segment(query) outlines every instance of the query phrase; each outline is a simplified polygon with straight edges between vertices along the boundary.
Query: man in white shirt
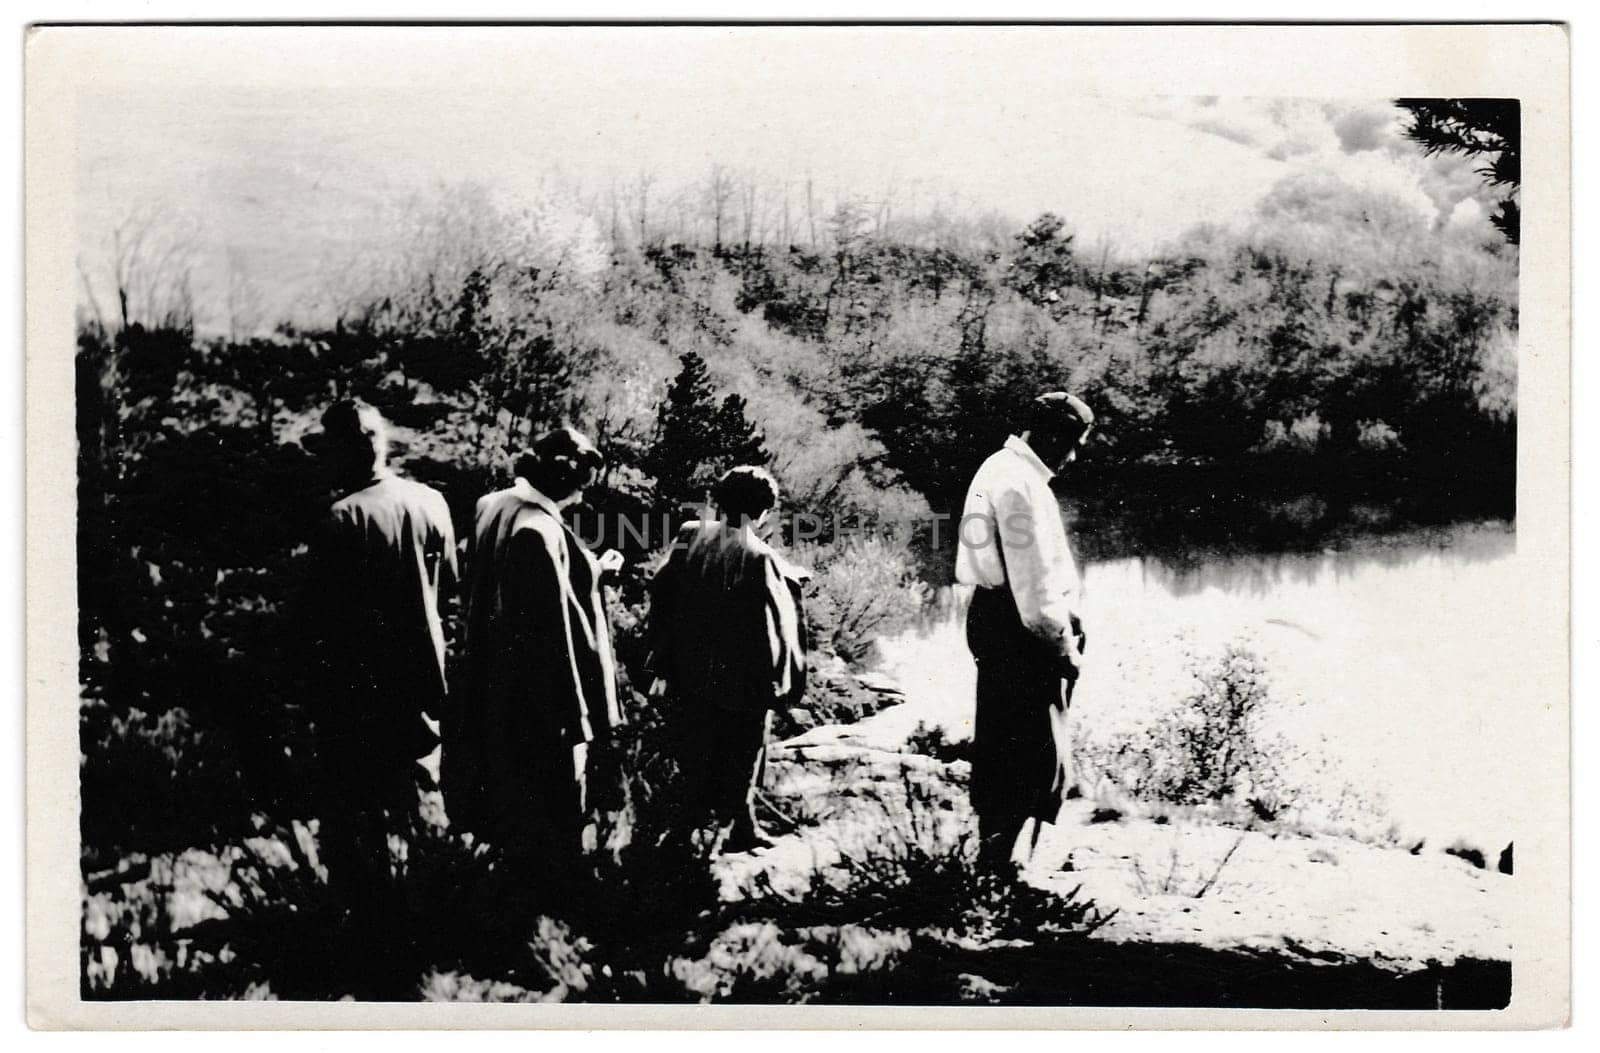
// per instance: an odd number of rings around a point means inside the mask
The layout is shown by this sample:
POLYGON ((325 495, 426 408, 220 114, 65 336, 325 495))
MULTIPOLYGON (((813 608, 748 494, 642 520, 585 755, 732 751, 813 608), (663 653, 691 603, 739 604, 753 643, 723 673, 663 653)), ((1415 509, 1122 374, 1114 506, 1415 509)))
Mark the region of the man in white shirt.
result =
POLYGON ((1026 821, 1054 822, 1067 785, 1064 743, 1057 732, 1081 667, 1085 639, 1077 609, 1081 582, 1050 480, 1073 460, 1093 429, 1094 415, 1086 404, 1066 392, 1050 392, 1029 405, 1020 429, 980 466, 969 489, 958 536, 956 580, 976 587, 967 621, 968 644, 977 666, 971 798, 979 822, 980 862, 997 867, 1007 863, 1026 821))

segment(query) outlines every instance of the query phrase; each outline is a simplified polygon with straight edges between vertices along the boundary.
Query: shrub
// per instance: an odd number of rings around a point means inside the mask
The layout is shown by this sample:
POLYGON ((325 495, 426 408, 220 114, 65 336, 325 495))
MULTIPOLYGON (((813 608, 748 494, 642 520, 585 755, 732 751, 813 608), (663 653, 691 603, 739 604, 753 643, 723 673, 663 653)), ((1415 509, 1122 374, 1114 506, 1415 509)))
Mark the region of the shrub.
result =
POLYGON ((779 891, 762 874, 757 876, 750 900, 727 907, 726 925, 700 956, 674 959, 672 973, 690 994, 707 1001, 958 1001, 963 997, 958 975, 943 967, 952 949, 1021 945, 1071 956, 1071 947, 1111 919, 1074 890, 1065 896, 1024 885, 977 867, 974 830, 950 781, 900 768, 900 779, 873 779, 854 816, 832 818, 863 835, 840 842, 838 860, 814 867, 804 894, 779 891))
POLYGON ((132 846, 159 849, 179 849, 236 828, 250 809, 232 745, 215 732, 194 727, 186 710, 178 707, 156 715, 135 708, 117 715, 103 701, 85 700, 80 705, 80 767, 82 839, 87 851, 111 853, 132 846))
POLYGON ((970 760, 972 744, 970 739, 950 739, 942 725, 931 725, 920 720, 906 741, 906 749, 910 752, 931 757, 946 763, 962 760, 970 760))
POLYGON ((1192 669, 1196 687, 1173 709, 1142 731, 1115 736, 1101 749, 1082 744, 1085 762, 1100 769, 1124 791, 1138 798, 1189 805, 1251 800, 1256 793, 1276 783, 1275 759, 1265 745, 1260 720, 1272 702, 1265 673, 1257 656, 1240 644, 1230 644, 1215 661, 1192 669))
POLYGON ((397 859, 397 890, 377 931, 340 920, 310 848, 311 831, 262 826, 258 836, 229 849, 133 863, 85 883, 83 990, 85 997, 342 997, 483 1001, 955 1001, 963 996, 953 964, 983 946, 1047 948, 1070 955, 1070 945, 1109 920, 1075 893, 1065 897, 1013 884, 976 869, 972 829, 952 782, 903 769, 899 780, 872 779, 855 802, 858 838, 842 846, 843 858, 815 868, 798 898, 757 879, 747 899, 719 901, 706 848, 672 818, 671 782, 633 788, 630 836, 595 855, 594 882, 574 901, 510 907, 516 892, 498 878, 495 858, 432 826, 419 831, 397 859))
POLYGON ((942 776, 916 773, 902 766, 899 780, 877 780, 854 819, 864 836, 854 844, 841 843, 840 859, 813 872, 809 891, 797 901, 769 889, 755 903, 777 911, 772 915, 791 925, 853 925, 882 929, 899 929, 936 940, 1029 941, 1071 940, 1087 936, 1111 919, 1075 891, 1065 896, 1026 885, 978 865, 975 829, 953 783, 942 776))
POLYGON ((1096 741, 1080 732, 1073 742, 1074 764, 1086 786, 1102 780, 1118 793, 1152 804, 1216 808, 1212 815, 1225 822, 1275 821, 1294 826, 1370 836, 1381 820, 1381 798, 1348 782, 1323 742, 1300 742, 1268 727, 1285 704, 1271 693, 1267 674, 1259 657, 1241 643, 1231 643, 1213 661, 1191 665, 1195 685, 1179 703, 1144 728, 1096 741))
POLYGON ((929 589, 920 579, 909 547, 887 535, 850 535, 825 548, 801 549, 801 559, 811 556, 816 571, 806 594, 807 611, 817 639, 848 662, 860 663, 868 659, 873 638, 904 625, 926 601, 929 589))

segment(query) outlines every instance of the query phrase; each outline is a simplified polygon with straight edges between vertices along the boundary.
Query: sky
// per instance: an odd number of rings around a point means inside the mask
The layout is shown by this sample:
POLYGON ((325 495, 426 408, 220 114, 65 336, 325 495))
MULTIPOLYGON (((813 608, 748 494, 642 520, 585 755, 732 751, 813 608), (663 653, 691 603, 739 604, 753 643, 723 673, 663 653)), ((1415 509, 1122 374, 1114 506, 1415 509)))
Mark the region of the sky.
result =
POLYGON ((86 84, 78 106, 79 247, 85 282, 105 299, 113 230, 148 221, 195 247, 197 298, 214 304, 225 293, 223 273, 242 274, 281 312, 312 302, 326 277, 390 235, 397 205, 440 184, 479 183, 511 202, 545 200, 552 179, 595 195, 650 173, 660 194, 700 180, 715 162, 797 195, 808 177, 822 196, 894 197, 899 214, 922 212, 938 201, 964 211, 996 211, 1020 222, 1053 210, 1083 242, 1131 253, 1153 251, 1198 224, 1245 225, 1275 190, 1299 182, 1380 192, 1433 227, 1487 231, 1488 200, 1469 164, 1455 156, 1426 159, 1400 133, 1400 111, 1384 100, 1164 96, 1087 93, 1046 61, 1009 61, 1005 50, 958 47, 949 35, 922 39, 916 47, 874 48, 861 36, 827 47, 727 48, 711 36, 627 36, 606 47, 562 47, 545 37, 531 47, 422 55, 414 69, 386 56, 240 54, 236 67, 177 64, 86 84))

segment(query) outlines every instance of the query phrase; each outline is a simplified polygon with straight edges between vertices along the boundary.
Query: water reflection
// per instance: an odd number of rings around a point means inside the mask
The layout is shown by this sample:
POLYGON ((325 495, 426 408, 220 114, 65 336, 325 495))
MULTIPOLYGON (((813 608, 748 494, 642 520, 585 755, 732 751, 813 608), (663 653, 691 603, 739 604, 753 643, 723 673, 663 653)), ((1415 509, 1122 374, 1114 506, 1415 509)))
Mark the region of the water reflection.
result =
MULTIPOLYGON (((1345 540, 1343 548, 1309 552, 1252 553, 1247 555, 1194 551, 1132 558, 1143 587, 1158 587, 1175 597, 1190 597, 1212 589, 1263 597, 1286 585, 1310 586, 1326 580, 1336 583, 1351 581, 1367 566, 1397 570, 1420 561, 1444 559, 1460 567, 1502 559, 1516 549, 1513 525, 1502 521, 1420 529, 1394 535, 1379 535, 1345 540)), ((1087 580, 1095 577, 1094 562, 1084 568, 1087 580)))
MULTIPOLYGON (((1389 815, 1404 828, 1437 839, 1465 835, 1496 848, 1513 838, 1518 821, 1513 795, 1485 788, 1519 786, 1526 775, 1511 768, 1509 743, 1529 734, 1524 715, 1540 701, 1514 662, 1492 660, 1491 654, 1516 654, 1538 642, 1520 639, 1517 607, 1526 570, 1519 565, 1513 523, 1494 520, 1364 535, 1348 532, 1311 551, 1227 552, 1204 548, 1084 559, 1084 609, 1089 634, 1088 666, 1075 698, 1073 719, 1091 735, 1108 736, 1147 724, 1191 689, 1191 668, 1238 641, 1262 656, 1274 696, 1282 700, 1283 732, 1336 762, 1344 777, 1385 797, 1389 815), (1486 646, 1490 599, 1499 614, 1493 649, 1486 646)), ((959 736, 970 731, 974 670, 963 638, 968 589, 940 588, 917 625, 881 644, 886 666, 926 711, 927 718, 959 736)))

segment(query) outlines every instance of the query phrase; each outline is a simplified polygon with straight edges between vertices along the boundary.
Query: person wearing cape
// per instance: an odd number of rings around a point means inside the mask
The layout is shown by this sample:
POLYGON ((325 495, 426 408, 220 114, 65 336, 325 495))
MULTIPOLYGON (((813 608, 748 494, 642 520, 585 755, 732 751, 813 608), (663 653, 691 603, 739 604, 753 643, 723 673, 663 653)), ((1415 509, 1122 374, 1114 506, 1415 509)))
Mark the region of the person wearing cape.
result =
POLYGON ((495 846, 513 868, 539 870, 539 879, 555 887, 571 882, 580 858, 587 811, 588 750, 622 723, 612 639, 601 593, 601 578, 620 569, 622 558, 613 550, 595 558, 562 519, 565 510, 581 500, 603 462, 591 441, 572 428, 559 428, 540 438, 516 463, 514 485, 479 499, 467 559, 459 689, 452 700, 441 759, 443 790, 451 825, 495 846))

